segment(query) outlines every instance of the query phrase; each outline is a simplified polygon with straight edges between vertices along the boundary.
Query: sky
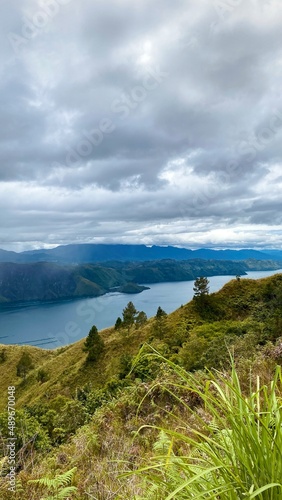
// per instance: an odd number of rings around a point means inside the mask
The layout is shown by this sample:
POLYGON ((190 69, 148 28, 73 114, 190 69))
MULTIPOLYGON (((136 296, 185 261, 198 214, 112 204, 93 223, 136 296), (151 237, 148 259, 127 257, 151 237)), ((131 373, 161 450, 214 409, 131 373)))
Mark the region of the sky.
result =
POLYGON ((175 245, 191 248, 207 247, 222 248, 281 248, 282 240, 281 200, 282 182, 281 158, 282 154, 282 0, 2 0, 0 24, 0 100, 1 104, 0 123, 0 248, 19 251, 71 243, 131 243, 175 245))

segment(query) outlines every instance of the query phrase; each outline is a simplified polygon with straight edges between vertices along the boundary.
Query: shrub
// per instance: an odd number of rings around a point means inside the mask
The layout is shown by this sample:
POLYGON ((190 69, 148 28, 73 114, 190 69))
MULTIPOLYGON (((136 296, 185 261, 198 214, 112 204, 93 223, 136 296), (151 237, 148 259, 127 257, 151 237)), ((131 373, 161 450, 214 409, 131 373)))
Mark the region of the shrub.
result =
POLYGON ((17 365, 17 376, 21 377, 25 379, 28 372, 34 367, 33 364, 32 359, 28 352, 24 352, 21 357, 17 365))
POLYGON ((39 369, 37 373, 37 381, 41 383, 43 383, 49 380, 49 375, 47 371, 43 369, 39 369))

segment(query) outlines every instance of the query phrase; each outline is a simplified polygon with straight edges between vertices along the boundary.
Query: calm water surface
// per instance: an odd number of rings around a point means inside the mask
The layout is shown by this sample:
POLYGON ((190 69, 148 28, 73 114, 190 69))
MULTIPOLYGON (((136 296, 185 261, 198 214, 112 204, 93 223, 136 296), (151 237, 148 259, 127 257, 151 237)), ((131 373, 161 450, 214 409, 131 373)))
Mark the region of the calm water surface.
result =
MULTIPOLYGON (((118 316, 122 316, 122 310, 131 299, 137 309, 145 311, 148 317, 154 316, 159 305, 168 313, 170 313, 193 298, 193 280, 183 282, 163 283, 147 285, 151 288, 139 294, 132 295, 117 293, 110 293, 98 298, 91 298, 59 303, 37 304, 8 309, 0 311, 0 344, 26 344, 44 347, 48 349, 72 343, 86 336, 94 323, 98 329, 106 328, 114 324, 118 316)), ((234 276, 215 276, 209 278, 211 292, 217 291, 234 276)), ((274 271, 251 272, 245 277, 257 279, 282 272, 282 269, 274 271)))

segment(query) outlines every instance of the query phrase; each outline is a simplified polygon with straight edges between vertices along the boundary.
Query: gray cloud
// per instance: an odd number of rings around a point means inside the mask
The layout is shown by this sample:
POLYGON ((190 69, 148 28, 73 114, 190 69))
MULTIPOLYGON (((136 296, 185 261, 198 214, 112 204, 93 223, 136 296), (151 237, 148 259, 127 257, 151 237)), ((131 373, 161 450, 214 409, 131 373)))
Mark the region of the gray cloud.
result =
POLYGON ((242 2, 222 14, 216 6, 218 2, 169 0, 103 1, 42 0, 39 4, 34 0, 4 0, 0 24, 1 28, 0 179, 1 247, 16 249, 83 241, 171 243, 194 247, 203 246, 281 246, 281 204, 282 104, 281 91, 282 57, 281 8, 279 0, 242 2))

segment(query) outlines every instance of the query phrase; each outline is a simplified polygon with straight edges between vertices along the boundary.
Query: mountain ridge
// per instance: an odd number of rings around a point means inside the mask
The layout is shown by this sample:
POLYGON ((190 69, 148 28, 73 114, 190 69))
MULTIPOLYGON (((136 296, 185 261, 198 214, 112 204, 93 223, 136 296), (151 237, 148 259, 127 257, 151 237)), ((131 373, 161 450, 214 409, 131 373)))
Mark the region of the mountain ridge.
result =
POLYGON ((260 260, 282 260, 282 251, 278 250, 264 250, 260 251, 252 249, 231 250, 233 249, 216 250, 208 248, 202 248, 195 250, 175 246, 139 245, 117 244, 73 244, 69 245, 61 245, 51 249, 46 249, 30 250, 19 253, 0 249, 0 262, 17 262, 21 263, 38 262, 53 262, 65 264, 102 262, 113 261, 143 261, 164 259, 187 260, 198 258, 220 260, 245 260, 250 258, 260 260))

